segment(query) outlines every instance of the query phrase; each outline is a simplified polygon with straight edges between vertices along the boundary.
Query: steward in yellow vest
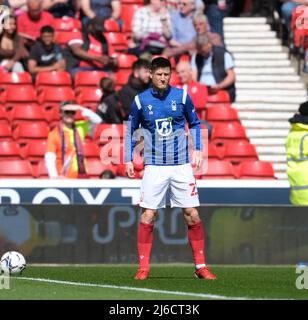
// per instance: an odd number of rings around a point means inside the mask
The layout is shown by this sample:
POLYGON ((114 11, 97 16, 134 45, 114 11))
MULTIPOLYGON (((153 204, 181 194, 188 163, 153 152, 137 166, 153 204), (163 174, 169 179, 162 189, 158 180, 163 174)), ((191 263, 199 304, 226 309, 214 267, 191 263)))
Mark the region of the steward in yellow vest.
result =
POLYGON ((291 189, 290 200, 294 205, 308 205, 308 101, 301 104, 299 108, 299 113, 295 114, 289 121, 291 124, 291 128, 287 137, 286 142, 287 164, 287 173, 291 189))

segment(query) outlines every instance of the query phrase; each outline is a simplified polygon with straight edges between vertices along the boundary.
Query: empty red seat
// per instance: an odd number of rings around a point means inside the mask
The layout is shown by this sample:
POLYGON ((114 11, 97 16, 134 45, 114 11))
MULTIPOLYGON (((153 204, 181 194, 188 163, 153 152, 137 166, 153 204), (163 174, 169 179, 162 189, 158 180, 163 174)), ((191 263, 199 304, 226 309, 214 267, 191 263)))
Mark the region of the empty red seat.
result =
POLYGON ((42 103, 44 107, 48 106, 58 106, 61 102, 71 100, 75 100, 75 96, 74 92, 71 88, 67 87, 47 87, 40 93, 39 98, 40 103, 42 103))
POLYGON ((100 156, 100 149, 97 145, 97 144, 91 141, 87 141, 84 145, 84 154, 86 158, 99 158, 100 156))
POLYGON ((227 161, 221 161, 213 159, 209 159, 206 163, 206 160, 203 165, 203 172, 201 172, 201 178, 204 179, 235 179, 236 177, 234 169, 231 163, 227 161))
POLYGON ((211 122, 222 121, 239 121, 239 119, 238 114, 236 109, 225 106, 213 106, 215 107, 208 108, 206 113, 206 117, 207 121, 211 122))
POLYGON ((30 104, 34 104, 38 102, 38 98, 35 90, 34 89, 30 87, 17 86, 15 87, 8 87, 3 93, 1 97, 3 102, 6 107, 11 106, 30 104))
POLYGON ((221 90, 214 94, 210 94, 208 97, 208 102, 211 103, 215 103, 230 102, 230 97, 227 91, 223 90, 221 90))
POLYGON ((52 71, 50 72, 41 72, 37 74, 36 79, 36 87, 40 88, 48 86, 60 86, 65 87, 63 86, 71 87, 72 85, 71 77, 69 73, 65 71, 52 71))
POLYGON ((37 123, 34 122, 30 123, 22 123, 18 124, 16 128, 13 132, 13 135, 14 139, 18 141, 18 143, 23 144, 27 143, 32 140, 46 139, 48 135, 49 131, 49 129, 48 125, 44 122, 39 122, 37 123))
POLYGON ((16 86, 21 85, 24 87, 28 86, 33 87, 32 80, 30 73, 26 72, 17 73, 15 72, 0 72, 0 89, 4 89, 8 87, 9 86, 16 86))
POLYGON ((127 38, 126 38, 125 34, 116 32, 105 32, 104 34, 106 38, 109 45, 117 52, 127 52, 128 46, 127 38))
POLYGON ((31 141, 31 143, 27 144, 26 147, 22 149, 22 151, 23 157, 30 161, 35 161, 35 162, 39 161, 43 161, 47 146, 47 141, 45 140, 40 140, 36 141, 31 141))
POLYGON ((226 160, 233 162, 237 162, 258 160, 258 157, 255 146, 254 146, 247 141, 231 141, 227 143, 226 143, 223 149, 223 159, 226 160))
POLYGON ((20 159, 22 158, 20 149, 18 144, 14 141, 0 141, 0 160, 15 159, 20 159))
POLYGON ((132 71, 123 69, 119 71, 118 71, 115 76, 115 82, 117 86, 121 86, 125 85, 128 81, 129 77, 132 71))
POLYGON ((102 96, 102 92, 101 89, 93 87, 79 87, 76 91, 76 99, 78 104, 95 109, 100 101, 102 96))
POLYGON ((3 141, 13 140, 12 133, 10 125, 6 123, 1 123, 0 121, 0 141, 1 141, 5 140, 3 141))
POLYGON ((81 26, 81 21, 78 19, 77 19, 70 17, 65 16, 61 18, 54 19, 53 27, 54 27, 56 31, 67 31, 65 32, 72 31, 81 30, 82 24, 81 26))
POLYGON ((256 161, 244 161, 239 165, 238 172, 238 177, 241 179, 275 179, 274 170, 272 164, 268 162, 256 161))
POLYGON ((31 122, 35 121, 36 122, 40 121, 47 122, 46 115, 44 110, 41 106, 33 105, 24 105, 26 106, 12 108, 12 110, 10 114, 11 125, 14 127, 18 124, 22 122, 31 122))
POLYGON ((46 165, 45 164, 45 160, 44 162, 43 160, 39 162, 37 166, 34 167, 34 174, 37 178, 42 179, 48 179, 49 177, 46 165))
POLYGON ((64 46, 70 42, 71 40, 75 40, 77 37, 78 39, 82 38, 81 32, 79 31, 59 31, 57 32, 56 33, 56 43, 63 47, 64 46))
POLYGON ((34 173, 31 165, 28 161, 24 160, 4 160, 0 161, 0 178, 6 178, 12 179, 17 178, 15 179, 26 178, 32 178, 34 177, 34 173))
POLYGON ((123 139, 125 128, 122 124, 101 124, 96 126, 94 133, 93 140, 98 142, 99 144, 103 144, 107 143, 110 139, 114 139, 117 141, 123 140, 123 139))
POLYGON ((9 124, 9 114, 3 106, 0 106, 0 123, 9 124))
POLYGON ((116 176, 116 168, 112 164, 108 165, 104 165, 100 159, 91 158, 86 160, 86 167, 87 173, 91 179, 100 178, 101 174, 106 170, 111 170, 116 176))
POLYGON ((143 6, 142 4, 123 4, 121 7, 121 13, 120 18, 123 20, 124 24, 125 31, 130 32, 131 32, 132 28, 132 22, 133 16, 137 10, 143 6))
POLYGON ((102 71, 80 71, 76 73, 74 81, 75 83, 75 88, 82 87, 95 87, 99 88, 101 78, 108 78, 109 76, 106 72, 102 71))
POLYGON ((246 134, 245 128, 239 123, 235 122, 230 122, 232 123, 221 123, 217 124, 213 127, 212 136, 211 140, 217 144, 222 144, 227 142, 231 140, 231 139, 244 141, 248 141, 246 134))
POLYGON ((120 32, 120 29, 119 25, 116 20, 115 20, 111 18, 112 19, 106 19, 104 23, 104 26, 105 32, 120 32))
POLYGON ((132 69, 132 67, 135 61, 137 61, 138 58, 136 56, 122 53, 115 53, 114 55, 117 59, 118 63, 118 67, 121 69, 132 69))

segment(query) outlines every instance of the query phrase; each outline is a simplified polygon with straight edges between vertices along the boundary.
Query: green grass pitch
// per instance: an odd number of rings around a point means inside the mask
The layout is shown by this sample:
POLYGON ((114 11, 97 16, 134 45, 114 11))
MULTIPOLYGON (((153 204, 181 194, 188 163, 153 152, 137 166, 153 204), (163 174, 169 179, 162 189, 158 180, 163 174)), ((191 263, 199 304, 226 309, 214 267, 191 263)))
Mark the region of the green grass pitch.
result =
POLYGON ((211 270, 219 277, 216 281, 204 281, 193 277, 193 266, 184 264, 162 265, 152 265, 149 279, 145 281, 137 281, 133 279, 137 266, 129 265, 93 265, 49 266, 28 266, 22 276, 15 276, 10 278, 10 289, 0 289, 0 299, 100 299, 105 300, 110 299, 119 300, 123 299, 140 300, 156 300, 173 299, 186 300, 239 298, 250 299, 308 299, 308 290, 296 288, 295 283, 298 274, 295 273, 295 266, 211 266, 211 270))

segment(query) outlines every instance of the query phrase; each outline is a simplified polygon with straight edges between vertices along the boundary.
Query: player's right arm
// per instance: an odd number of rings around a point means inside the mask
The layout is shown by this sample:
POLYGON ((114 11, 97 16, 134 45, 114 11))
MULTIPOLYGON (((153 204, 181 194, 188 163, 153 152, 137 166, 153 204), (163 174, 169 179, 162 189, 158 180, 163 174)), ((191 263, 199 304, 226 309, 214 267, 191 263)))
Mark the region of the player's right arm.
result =
POLYGON ((141 122, 141 118, 142 112, 141 106, 138 95, 137 95, 134 100, 132 104, 130 114, 128 120, 126 132, 125 137, 125 142, 124 161, 125 165, 126 173, 129 178, 134 178, 135 176, 134 168, 133 163, 133 152, 137 141, 136 136, 136 131, 139 127, 141 122))

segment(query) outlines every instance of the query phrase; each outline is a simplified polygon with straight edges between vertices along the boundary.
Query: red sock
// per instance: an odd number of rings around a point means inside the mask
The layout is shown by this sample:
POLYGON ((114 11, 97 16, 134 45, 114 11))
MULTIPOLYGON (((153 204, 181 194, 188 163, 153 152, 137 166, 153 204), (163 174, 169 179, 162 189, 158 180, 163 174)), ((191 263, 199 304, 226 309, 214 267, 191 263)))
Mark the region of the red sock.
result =
POLYGON ((192 225, 188 225, 188 239, 192 249, 195 265, 205 264, 205 257, 204 248, 205 246, 204 233, 202 221, 200 221, 197 223, 192 225))
POLYGON ((143 269, 149 269, 150 267, 150 257, 153 239, 153 229, 154 225, 152 224, 147 224, 140 222, 139 226, 138 235, 138 251, 139 267, 143 269))

